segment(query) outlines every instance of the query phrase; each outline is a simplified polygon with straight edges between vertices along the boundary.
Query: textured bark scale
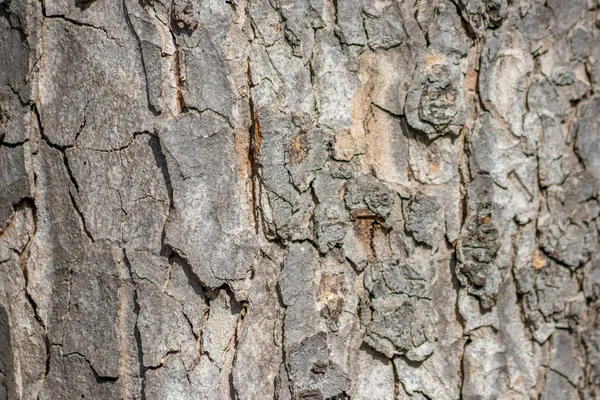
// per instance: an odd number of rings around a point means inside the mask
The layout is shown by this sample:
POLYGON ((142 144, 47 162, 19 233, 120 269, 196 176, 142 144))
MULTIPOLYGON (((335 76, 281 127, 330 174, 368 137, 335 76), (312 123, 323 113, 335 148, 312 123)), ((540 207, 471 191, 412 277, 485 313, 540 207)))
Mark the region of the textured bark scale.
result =
POLYGON ((600 203, 600 2, 591 0, 0 0, 0 399, 274 400, 502 399, 600 399, 600 203))

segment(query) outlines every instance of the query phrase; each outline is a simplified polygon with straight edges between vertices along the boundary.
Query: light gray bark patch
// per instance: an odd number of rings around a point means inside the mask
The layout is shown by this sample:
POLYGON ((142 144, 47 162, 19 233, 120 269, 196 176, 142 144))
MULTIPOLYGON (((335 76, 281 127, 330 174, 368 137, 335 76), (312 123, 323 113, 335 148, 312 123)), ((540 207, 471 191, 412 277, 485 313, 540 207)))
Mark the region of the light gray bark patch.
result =
POLYGON ((414 238, 419 242, 424 243, 432 247, 439 241, 444 232, 444 228, 442 224, 443 220, 443 210, 441 204, 435 197, 417 193, 409 201, 406 207, 407 218, 406 219, 406 229, 413 234, 414 238))
POLYGON ((540 247, 553 259, 565 264, 574 269, 588 261, 597 247, 598 237, 598 232, 593 222, 600 213, 600 208, 595 198, 597 191, 597 182, 587 171, 580 174, 571 174, 560 186, 556 185, 547 189, 541 204, 538 226, 538 230, 540 237, 540 247))
POLYGON ((230 69, 227 62, 227 49, 225 41, 232 17, 228 6, 225 2, 209 3, 201 3, 195 6, 191 3, 183 1, 176 1, 172 12, 173 22, 171 26, 178 51, 179 75, 182 84, 181 91, 184 108, 203 110, 210 109, 231 121, 233 117, 234 89, 229 74, 230 69), (191 29, 196 23, 195 17, 198 17, 196 28, 191 29), (178 24, 183 24, 184 28, 179 28, 178 24))
POLYGON ((310 244, 306 242, 290 243, 278 281, 278 288, 282 303, 286 307, 284 337, 285 351, 299 343, 305 338, 317 334, 319 316, 315 300, 316 294, 314 276, 319 260, 318 251, 310 244))
POLYGON ((191 327, 183 314, 182 305, 151 284, 143 282, 138 284, 138 301, 140 309, 137 326, 140 332, 143 356, 143 366, 157 368, 163 364, 163 360, 173 354, 177 353, 186 366, 186 369, 190 369, 194 358, 196 342, 191 327))
POLYGON ((140 46, 148 91, 148 101, 150 109, 157 114, 161 112, 163 108, 162 99, 162 69, 161 62, 163 41, 155 25, 156 20, 146 11, 142 5, 134 1, 124 1, 124 7, 128 20, 136 36, 140 46))
POLYGON ((521 274, 521 281, 530 283, 525 288, 521 288, 521 292, 528 290, 523 299, 522 304, 523 312, 535 340, 542 343, 549 339, 556 327, 563 328, 574 327, 581 322, 585 315, 585 308, 586 300, 582 292, 579 292, 579 284, 576 278, 572 277, 566 266, 560 265, 543 255, 536 254, 534 261, 535 269, 521 274))
POLYGON ((37 180, 37 194, 35 199, 36 211, 36 233, 31 246, 32 257, 27 261, 28 279, 27 292, 38 305, 40 315, 47 329, 48 342, 58 344, 62 343, 62 333, 63 321, 68 309, 68 299, 70 295, 70 274, 71 264, 83 259, 85 247, 91 243, 83 232, 83 224, 73 205, 69 190, 74 190, 63 161, 63 155, 57 150, 51 148, 42 142, 35 160, 35 168, 37 180))
POLYGON ((577 388, 570 383, 567 378, 552 370, 548 369, 546 372, 544 386, 539 400, 557 400, 571 398, 575 399, 579 398, 577 388))
POLYGON ((491 31, 487 36, 485 44, 480 57, 480 68, 478 78, 478 95, 482 102, 484 109, 493 113, 495 119, 507 123, 511 132, 518 136, 523 136, 522 117, 527 111, 527 106, 541 110, 561 103, 548 100, 546 103, 533 106, 529 101, 529 97, 532 93, 529 78, 533 62, 532 57, 528 51, 527 44, 522 33, 509 28, 506 23, 497 30, 491 31))
POLYGON ((181 303, 183 312, 188 321, 191 323, 193 332, 196 338, 201 336, 206 316, 210 309, 210 305, 202 287, 192 272, 188 270, 188 266, 180 260, 176 258, 172 262, 172 266, 169 272, 170 278, 164 287, 164 291, 175 300, 181 303))
POLYGON ((330 360, 327 342, 327 336, 325 332, 320 332, 303 340, 300 344, 289 350, 288 365, 292 388, 295 398, 302 399, 330 399, 341 395, 348 390, 349 383, 346 375, 338 365, 330 360))
POLYGON ((462 351, 462 341, 455 343, 442 351, 436 351, 428 358, 421 363, 417 363, 407 360, 402 357, 395 357, 393 361, 397 378, 397 392, 402 396, 404 391, 413 398, 420 399, 439 399, 444 400, 459 399, 461 395, 460 386, 460 381, 457 379, 460 370, 458 360, 461 356, 464 357, 462 351))
POLYGON ((249 224, 248 216, 242 214, 241 202, 246 201, 239 181, 232 129, 222 118, 208 111, 199 115, 193 112, 187 113, 175 120, 159 125, 158 130, 162 148, 166 155, 173 191, 173 208, 166 227, 166 242, 191 264, 194 271, 205 285, 215 288, 228 281, 245 279, 257 253, 255 236, 249 224))
POLYGON ((65 152, 73 177, 79 189, 73 192, 73 196, 86 222, 86 228, 95 240, 107 239, 117 243, 122 241, 122 226, 125 215, 119 191, 121 187, 123 176, 119 152, 101 152, 72 148, 65 152), (109 170, 105 168, 110 165, 109 170))
POLYGON ((46 89, 40 93, 40 112, 45 134, 51 143, 62 147, 73 146, 76 140, 78 144, 88 148, 107 150, 123 147, 130 141, 133 132, 146 130, 151 120, 151 114, 147 109, 145 80, 139 57, 107 39, 102 31, 66 22, 60 19, 51 19, 46 22, 47 36, 45 50, 49 56, 44 64, 39 84, 46 89), (103 57, 110 53, 114 57, 103 57))
POLYGON ((105 242, 97 242, 89 248, 85 259, 75 264, 70 277, 70 293, 67 313, 64 318, 63 327, 63 338, 62 349, 64 354, 77 353, 83 355, 89 362, 92 368, 102 377, 117 378, 119 374, 119 363, 120 357, 119 334, 114 322, 118 320, 118 302, 113 301, 118 295, 119 282, 117 275, 117 270, 112 253, 111 245, 105 242))
POLYGON ((349 45, 360 45, 362 46, 366 44, 366 33, 363 24, 362 0, 355 0, 353 1, 340 1, 335 3, 336 9, 335 8, 336 15, 337 29, 336 33, 340 37, 340 41, 349 45))
POLYGON ((394 393, 395 378, 392 363, 387 359, 378 354, 367 346, 361 346, 356 353, 356 363, 354 366, 356 373, 351 380, 352 392, 352 397, 361 400, 386 400, 390 395, 394 393))
POLYGON ((304 60, 308 59, 313 50, 314 40, 314 30, 324 26, 323 15, 325 3, 323 0, 308 0, 300 2, 284 0, 279 5, 279 9, 284 21, 284 37, 291 47, 295 56, 300 57, 304 60))
POLYGON ((106 380, 96 375, 94 371, 90 366, 83 356, 77 354, 65 355, 59 346, 52 346, 49 356, 49 370, 39 397, 42 400, 70 400, 74 398, 95 399, 103 398, 107 399, 118 398, 121 389, 120 382, 110 379, 106 380))
POLYGON ((320 252, 324 254, 335 247, 343 243, 349 221, 348 214, 342 204, 339 202, 326 202, 316 205, 313 216, 314 222, 315 239, 320 252))
POLYGON ((242 304, 238 302, 224 290, 219 290, 210 301, 210 308, 207 321, 203 329, 202 338, 202 349, 221 370, 227 367, 227 352, 231 342, 234 337, 239 316, 242 309, 242 304))
POLYGON ((389 2, 375 1, 372 5, 366 2, 363 10, 364 20, 364 27, 368 40, 369 47, 373 49, 387 49, 400 45, 406 38, 406 32, 404 28, 404 22, 397 2, 389 2))
POLYGON ((352 118, 352 97, 358 88, 359 80, 354 72, 357 68, 356 61, 344 48, 339 48, 339 42, 332 31, 325 30, 318 30, 315 34, 315 46, 311 60, 311 81, 315 89, 314 96, 317 108, 315 117, 323 128, 330 129, 335 132, 341 129, 347 129, 351 126, 352 118))
MULTIPOLYGON (((106 38, 114 42, 119 45, 128 47, 132 51, 135 47, 135 40, 125 18, 125 11, 122 1, 110 2, 91 0, 44 0, 42 11, 45 19, 51 19, 62 20, 75 25, 86 26, 104 34, 106 38)), ((30 13, 28 17, 34 20, 35 16, 30 13)))
POLYGON ((72 198, 72 193, 77 190, 76 183, 65 163, 65 155, 55 148, 50 147, 42 141, 38 154, 35 159, 36 176, 39 181, 37 188, 39 197, 36 201, 40 207, 39 219, 44 228, 51 229, 53 242, 57 244, 59 248, 58 253, 59 257, 68 262, 78 259, 81 255, 84 240, 82 236, 83 230, 83 222, 77 214, 68 211, 74 209, 72 198), (79 244, 70 250, 70 244, 79 244))
POLYGON ((190 371, 186 370, 185 366, 178 354, 171 354, 166 359, 164 365, 156 369, 148 370, 146 378, 146 382, 145 395, 147 399, 207 400, 217 399, 221 396, 217 383, 219 379, 219 369, 205 356, 201 356, 198 363, 194 369, 190 371))
POLYGON ((190 400, 191 391, 189 378, 181 359, 178 354, 173 354, 168 356, 163 366, 156 369, 151 369, 146 372, 145 383, 145 397, 148 399, 171 399, 190 400))
POLYGON ((580 379, 583 375, 582 367, 579 360, 580 360, 579 347, 575 342, 567 330, 557 330, 552 337, 551 358, 549 368, 553 371, 558 373, 568 379, 571 384, 577 385, 580 379))
POLYGON ((467 344, 464 353, 462 362, 463 382, 461 390, 461 397, 465 399, 474 400, 489 395, 494 396, 493 393, 502 394, 518 395, 509 388, 508 368, 498 367, 506 364, 505 355, 505 345, 498 335, 491 334, 491 329, 487 327, 479 330, 473 333, 471 341, 467 344))
POLYGON ((584 285, 583 289, 585 294, 587 298, 595 300, 600 299, 600 261, 596 256, 585 266, 584 275, 584 285))
MULTIPOLYGON (((282 306, 279 301, 276 284, 274 278, 279 272, 281 266, 264 256, 257 260, 257 268, 249 293, 251 301, 247 303, 246 313, 237 329, 237 347, 232 374, 237 397, 241 400, 250 400, 271 397, 277 390, 275 381, 279 375, 280 366, 283 362, 283 353, 281 331, 282 306)), ((280 395, 279 400, 285 399, 280 395)))
POLYGON ((322 169, 328 158, 328 150, 329 139, 325 132, 316 129, 312 129, 307 126, 307 123, 300 118, 293 118, 293 122, 296 124, 297 132, 293 138, 286 152, 286 167, 290 173, 292 182, 297 189, 301 191, 306 191, 320 169, 322 169))
POLYGON ((600 179, 600 161, 595 157, 600 151, 600 139, 599 141, 600 123, 598 116, 600 113, 600 97, 596 97, 581 107, 579 111, 579 122, 577 126, 576 149, 577 153, 582 159, 587 169, 597 180, 600 179))
MULTIPOLYGON (((279 196, 276 192, 264 190, 263 187, 261 204, 265 211, 263 215, 264 220, 268 229, 267 232, 268 237, 273 238, 277 237, 287 244, 288 241, 299 240, 312 239, 313 233, 310 228, 311 217, 315 206, 312 200, 311 193, 307 191, 298 196, 294 196, 291 203, 285 198, 279 196)), ((266 173, 272 180, 275 174, 281 177, 285 175, 285 167, 270 169, 272 170, 266 173)), ((293 189, 292 184, 283 184, 276 189, 293 189)))

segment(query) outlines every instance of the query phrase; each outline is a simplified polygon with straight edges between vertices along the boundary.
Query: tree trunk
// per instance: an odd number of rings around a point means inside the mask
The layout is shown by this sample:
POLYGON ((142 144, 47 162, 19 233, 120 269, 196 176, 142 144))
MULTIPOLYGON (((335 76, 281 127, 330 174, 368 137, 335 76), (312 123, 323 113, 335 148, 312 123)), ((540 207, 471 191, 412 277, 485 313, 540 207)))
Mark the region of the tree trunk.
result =
POLYGON ((0 399, 280 399, 600 399, 600 276, 598 183, 600 175, 600 19, 596 0, 0 0, 0 399))

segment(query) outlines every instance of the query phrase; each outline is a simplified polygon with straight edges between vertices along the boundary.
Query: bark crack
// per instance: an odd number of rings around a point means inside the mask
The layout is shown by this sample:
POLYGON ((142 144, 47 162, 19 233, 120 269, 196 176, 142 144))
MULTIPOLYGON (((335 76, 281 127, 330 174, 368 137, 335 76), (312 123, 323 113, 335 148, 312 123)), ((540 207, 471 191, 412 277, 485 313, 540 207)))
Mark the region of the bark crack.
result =
POLYGON ((260 162, 260 152, 262 140, 262 136, 258 116, 258 109, 256 109, 252 96, 252 92, 253 84, 250 64, 250 60, 248 57, 247 62, 246 78, 247 82, 248 98, 251 122, 248 129, 249 135, 249 139, 248 158, 250 166, 250 172, 249 181, 251 189, 252 204, 251 205, 253 212, 255 231, 258 234, 260 230, 261 217, 260 212, 260 187, 261 183, 260 176, 260 170, 262 166, 260 162))

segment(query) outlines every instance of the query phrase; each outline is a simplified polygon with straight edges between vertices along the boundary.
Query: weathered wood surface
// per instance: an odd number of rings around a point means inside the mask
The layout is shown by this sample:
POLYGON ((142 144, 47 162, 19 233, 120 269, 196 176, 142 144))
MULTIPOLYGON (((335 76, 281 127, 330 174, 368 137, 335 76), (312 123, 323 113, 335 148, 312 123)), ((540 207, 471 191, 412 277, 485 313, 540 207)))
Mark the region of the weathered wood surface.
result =
POLYGON ((0 399, 315 399, 600 399, 600 276, 598 183, 600 178, 600 4, 593 0, 0 0, 0 399))

